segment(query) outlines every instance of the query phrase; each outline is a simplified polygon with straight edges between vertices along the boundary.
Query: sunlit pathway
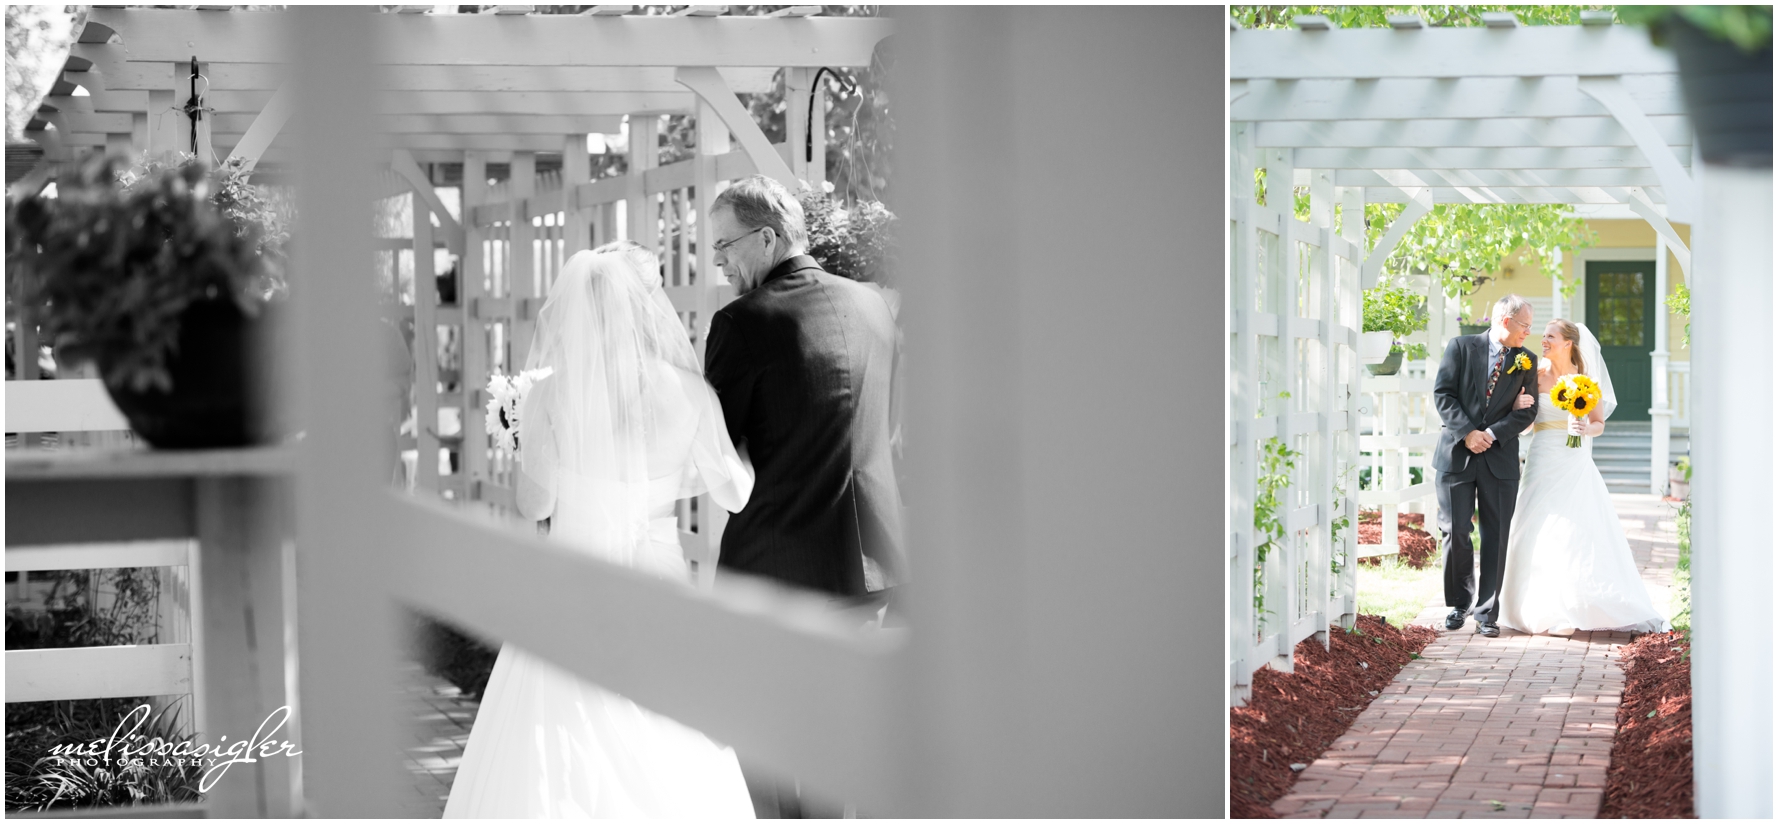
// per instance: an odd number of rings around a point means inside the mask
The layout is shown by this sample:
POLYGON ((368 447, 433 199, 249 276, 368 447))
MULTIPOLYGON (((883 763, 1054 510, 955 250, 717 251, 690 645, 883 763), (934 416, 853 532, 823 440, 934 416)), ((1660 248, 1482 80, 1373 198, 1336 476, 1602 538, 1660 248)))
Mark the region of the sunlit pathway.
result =
POLYGON ((405 705, 412 720, 415 743, 405 752, 404 763, 414 779, 415 796, 410 818, 441 818, 477 709, 477 703, 466 697, 453 685, 428 673, 417 664, 404 661, 401 666, 401 681, 405 705))
MULTIPOLYGON (((1292 792, 1273 805, 1285 817, 1595 817, 1601 801, 1623 681, 1614 653, 1630 637, 1623 633, 1578 633, 1568 638, 1532 636, 1505 630, 1494 640, 1475 635, 1473 620, 1456 632, 1442 630, 1443 604, 1431 604, 1415 622, 1437 627, 1441 636, 1395 678, 1329 751, 1304 770, 1292 792)), ((1677 555, 1672 506, 1648 495, 1611 496, 1656 605, 1666 610, 1677 555)))

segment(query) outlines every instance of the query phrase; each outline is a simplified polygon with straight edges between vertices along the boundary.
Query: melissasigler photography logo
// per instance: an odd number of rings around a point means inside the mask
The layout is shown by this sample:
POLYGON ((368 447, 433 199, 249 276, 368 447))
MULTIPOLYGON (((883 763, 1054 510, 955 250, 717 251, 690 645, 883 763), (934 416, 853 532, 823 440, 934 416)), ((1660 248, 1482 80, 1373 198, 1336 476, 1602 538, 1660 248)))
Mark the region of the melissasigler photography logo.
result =
POLYGON ((229 742, 229 735, 218 736, 215 743, 199 742, 188 737, 176 739, 148 735, 141 730, 149 721, 152 711, 148 704, 141 704, 124 716, 108 737, 95 739, 85 744, 62 744, 51 748, 48 756, 62 766, 87 771, 98 769, 133 771, 168 768, 183 771, 199 769, 203 771, 197 790, 207 793, 234 764, 252 763, 279 756, 290 757, 302 754, 291 741, 282 741, 275 737, 289 720, 290 710, 287 705, 274 710, 250 737, 229 742))

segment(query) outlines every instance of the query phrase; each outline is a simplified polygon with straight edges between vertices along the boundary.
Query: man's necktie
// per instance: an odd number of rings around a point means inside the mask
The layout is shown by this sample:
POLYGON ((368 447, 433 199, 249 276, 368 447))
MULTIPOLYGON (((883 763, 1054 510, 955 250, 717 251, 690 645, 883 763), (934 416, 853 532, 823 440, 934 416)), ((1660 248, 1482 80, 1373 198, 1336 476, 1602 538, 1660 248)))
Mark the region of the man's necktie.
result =
POLYGON ((1500 354, 1495 360, 1491 374, 1488 381, 1485 397, 1485 403, 1491 399, 1491 395, 1500 374, 1506 352, 1505 348, 1502 347, 1500 354))

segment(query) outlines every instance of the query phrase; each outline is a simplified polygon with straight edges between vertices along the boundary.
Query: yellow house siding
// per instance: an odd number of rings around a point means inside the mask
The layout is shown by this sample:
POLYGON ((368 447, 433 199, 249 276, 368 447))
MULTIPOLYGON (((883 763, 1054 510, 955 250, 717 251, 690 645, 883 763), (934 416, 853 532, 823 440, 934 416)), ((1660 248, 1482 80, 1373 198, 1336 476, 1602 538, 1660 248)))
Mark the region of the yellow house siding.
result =
MULTIPOLYGON (((1550 297, 1553 291, 1553 284, 1534 263, 1522 261, 1522 250, 1508 256, 1500 271, 1492 274, 1493 279, 1470 296, 1467 318, 1474 319, 1486 314, 1492 303, 1510 292, 1527 297, 1550 297)), ((1597 236, 1593 249, 1622 248, 1653 248, 1656 241, 1656 233, 1645 221, 1638 220, 1588 220, 1587 225, 1597 236)), ((1681 344, 1686 316, 1669 313, 1669 349, 1672 361, 1689 361, 1689 350, 1681 344)), ((1669 253, 1668 264, 1668 290, 1670 294, 1686 281, 1685 273, 1669 253)), ((1564 277, 1572 277, 1574 264, 1572 256, 1565 256, 1562 266, 1564 277)), ((1690 245, 1690 226, 1676 223, 1675 230, 1690 245)), ((1578 287, 1573 298, 1564 300, 1565 305, 1572 306, 1574 301, 1583 299, 1583 292, 1578 287)))

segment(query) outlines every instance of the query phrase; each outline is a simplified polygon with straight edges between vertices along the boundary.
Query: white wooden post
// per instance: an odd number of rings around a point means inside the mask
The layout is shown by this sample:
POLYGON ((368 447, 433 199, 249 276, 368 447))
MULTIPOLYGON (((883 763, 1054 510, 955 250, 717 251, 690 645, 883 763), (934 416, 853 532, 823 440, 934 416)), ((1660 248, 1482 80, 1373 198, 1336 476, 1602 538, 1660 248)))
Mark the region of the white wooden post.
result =
POLYGON ((1770 818, 1772 814, 1772 648, 1768 642, 1746 638, 1769 628, 1774 517, 1773 496, 1773 346, 1772 169, 1736 169, 1698 163, 1700 214, 1693 234, 1692 329, 1691 449, 1693 458, 1692 585, 1693 622, 1694 772, 1699 817, 1770 818))
POLYGON ((592 230, 593 210, 580 206, 576 194, 580 185, 588 184, 590 177, 590 160, 587 148, 587 134, 568 134, 563 137, 563 155, 562 182, 564 202, 562 211, 566 222, 562 235, 565 249, 562 258, 563 262, 576 252, 592 248, 592 230))
POLYGON ((150 154, 158 157, 187 150, 188 146, 181 142, 183 115, 179 108, 185 98, 178 94, 177 72, 172 64, 153 64, 152 72, 158 81, 163 70, 165 82, 161 89, 153 89, 148 92, 149 107, 147 117, 149 131, 148 150, 150 154))
POLYGON ((487 437, 480 426, 474 426, 480 393, 489 373, 490 355, 486 326, 473 317, 476 300, 487 296, 491 266, 489 228, 474 217, 475 209, 487 202, 489 190, 485 152, 465 151, 462 198, 463 227, 465 232, 464 252, 459 264, 458 298, 462 320, 459 336, 460 442, 457 483, 461 500, 474 499, 477 485, 489 481, 487 437))
MULTIPOLYGON (((386 396, 385 369, 360 365, 379 358, 371 274, 370 211, 374 115, 368 95, 338 93, 362 85, 372 69, 377 20, 367 10, 301 6, 288 12, 292 52, 296 56, 296 144, 303 185, 298 187, 297 278, 298 339, 288 348, 294 369, 289 401, 298 405, 304 430, 296 489, 297 524, 302 547, 298 555, 303 767, 306 814, 323 817, 401 817, 413 787, 398 758, 405 741, 395 685, 397 613, 387 591, 393 577, 383 519, 367 516, 367 501, 388 501, 379 432, 388 418, 346 400, 386 396)), ((253 603, 276 603, 255 592, 253 603)))
MULTIPOLYGON (((1268 254, 1261 289, 1267 311, 1275 320, 1271 354, 1262 356, 1266 380, 1258 401, 1276 422, 1276 437, 1285 445, 1294 449, 1296 431, 1290 415, 1302 400, 1295 391, 1299 362, 1290 327, 1298 315, 1297 262, 1293 209, 1294 169, 1291 150, 1267 149, 1265 153, 1267 172, 1267 206, 1281 217, 1275 248, 1268 254), (1290 391, 1291 397, 1280 397, 1280 393, 1290 391)), ((1267 559, 1265 603, 1273 616, 1268 623, 1262 615, 1262 625, 1277 630, 1272 667, 1287 674, 1294 671, 1292 628, 1297 607, 1292 564, 1299 550, 1299 541, 1289 522, 1303 472, 1300 458, 1278 505, 1280 518, 1286 525, 1278 550, 1267 559)))
POLYGON ((507 188, 512 209, 508 241, 508 271, 507 296, 513 313, 505 321, 509 358, 507 365, 508 373, 514 374, 523 369, 535 322, 526 318, 526 301, 539 296, 541 288, 535 244, 539 234, 536 224, 542 220, 541 210, 534 203, 537 176, 534 151, 514 152, 507 188))
POLYGON ((1307 549, 1307 604, 1312 610, 1311 620, 1315 638, 1326 647, 1332 643, 1328 632, 1330 617, 1332 538, 1330 530, 1334 509, 1333 485, 1336 462, 1333 432, 1336 397, 1334 329, 1335 286, 1332 248, 1335 236, 1333 227, 1334 193, 1332 174, 1329 170, 1310 171, 1310 223, 1320 237, 1310 256, 1309 313, 1318 323, 1318 332, 1308 345, 1312 356, 1306 366, 1309 390, 1306 409, 1316 413, 1316 428, 1305 457, 1308 467, 1305 482, 1312 484, 1308 498, 1318 515, 1318 523, 1311 528, 1307 549))
POLYGON ((1258 337, 1256 333, 1257 292, 1260 276, 1257 257, 1259 253, 1254 216, 1260 213, 1252 194, 1252 176, 1258 164, 1252 144, 1250 123, 1230 123, 1231 224, 1228 293, 1231 368, 1227 410, 1229 451, 1227 496, 1230 515, 1228 590, 1231 705, 1239 705, 1248 695, 1256 662, 1251 654, 1261 626, 1252 603, 1256 537, 1253 522, 1257 475, 1257 441, 1255 429, 1257 413, 1258 337))
MULTIPOLYGON (((693 337, 699 362, 703 362, 710 318, 723 304, 725 296, 732 294, 723 275, 713 262, 715 236, 708 217, 720 183, 716 173, 717 156, 727 153, 732 148, 729 131, 707 102, 700 100, 697 107, 698 151, 694 167, 694 182, 697 236, 695 273, 696 301, 693 310, 693 337)), ((715 505, 707 495, 699 498, 697 543, 701 545, 701 557, 697 558, 697 577, 700 585, 709 589, 714 583, 721 538, 729 513, 715 505)))
MULTIPOLYGON (((437 436, 439 397, 438 374, 438 296, 431 208, 424 198, 413 198, 412 221, 414 289, 414 335, 413 339, 416 470, 415 490, 423 490, 425 495, 437 495, 439 488, 439 460, 441 445, 437 436)), ((460 264, 458 278, 461 289, 462 273, 460 264)))
POLYGON ((1668 250, 1665 240, 1657 232, 1654 293, 1656 302, 1654 337, 1654 346, 1650 356, 1652 403, 1649 412, 1651 419, 1650 494, 1663 495, 1667 492, 1672 412, 1668 395, 1668 377, 1670 329, 1669 311, 1665 304, 1669 283, 1668 250))
POLYGON ((628 225, 628 239, 636 241, 652 251, 658 247, 658 217, 654 196, 647 193, 645 185, 645 173, 657 166, 658 156, 659 118, 652 115, 631 115, 629 122, 629 163, 626 178, 626 213, 628 225))
POLYGON ((799 180, 810 180, 809 170, 810 164, 805 135, 808 134, 809 110, 807 106, 813 74, 820 70, 803 67, 789 67, 784 69, 781 84, 784 90, 786 134, 782 147, 793 174, 799 180))

